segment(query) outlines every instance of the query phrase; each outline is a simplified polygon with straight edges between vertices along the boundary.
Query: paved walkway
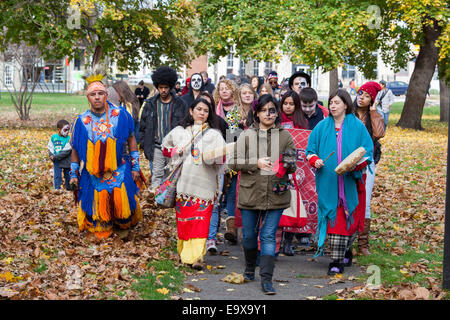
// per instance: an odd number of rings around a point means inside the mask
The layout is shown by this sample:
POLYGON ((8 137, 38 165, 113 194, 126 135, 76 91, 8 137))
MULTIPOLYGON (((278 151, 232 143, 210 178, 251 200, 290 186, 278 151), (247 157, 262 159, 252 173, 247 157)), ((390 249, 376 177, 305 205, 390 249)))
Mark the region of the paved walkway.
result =
POLYGON ((243 274, 245 260, 241 245, 230 245, 226 243, 218 245, 218 250, 226 255, 205 255, 205 263, 208 267, 202 271, 194 272, 186 278, 185 286, 188 290, 180 295, 183 299, 208 300, 293 300, 318 298, 332 294, 335 290, 362 285, 355 280, 362 272, 359 266, 355 265, 346 269, 341 279, 326 275, 330 261, 329 255, 315 259, 313 258, 314 252, 309 252, 297 250, 294 256, 279 255, 276 261, 273 279, 273 284, 277 294, 272 296, 262 294, 259 273, 259 268, 257 268, 255 281, 242 284, 228 283, 220 280, 233 272, 243 274))

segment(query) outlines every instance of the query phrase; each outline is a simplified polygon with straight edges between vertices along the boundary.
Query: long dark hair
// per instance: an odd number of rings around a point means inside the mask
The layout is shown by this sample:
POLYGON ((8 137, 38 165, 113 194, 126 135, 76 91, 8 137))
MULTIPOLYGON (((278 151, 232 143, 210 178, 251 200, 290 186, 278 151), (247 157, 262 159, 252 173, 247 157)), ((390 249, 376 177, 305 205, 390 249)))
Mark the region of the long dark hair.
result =
POLYGON ((280 106, 281 112, 285 112, 283 110, 283 106, 285 101, 288 97, 292 97, 294 104, 295 108, 294 110, 293 119, 294 125, 300 128, 306 129, 309 127, 308 122, 301 107, 301 102, 299 96, 296 92, 292 90, 288 90, 282 97, 280 104, 280 106))
POLYGON ((132 92, 130 88, 126 82, 122 80, 116 82, 111 86, 115 89, 119 96, 121 101, 125 104, 130 103, 132 107, 132 115, 133 119, 137 120, 139 116, 140 107, 141 107, 140 103, 136 95, 132 92))
MULTIPOLYGON (((218 129, 217 120, 216 116, 215 111, 211 103, 210 103, 199 95, 194 101, 189 108, 189 110, 193 110, 197 105, 197 104, 202 103, 206 104, 208 107, 209 112, 208 117, 206 121, 209 125, 211 128, 218 129)), ((186 116, 182 121, 180 124, 183 128, 185 128, 194 124, 194 120, 189 111, 186 116)))
POLYGON ((281 122, 281 113, 279 105, 275 98, 272 95, 268 94, 264 94, 258 98, 258 101, 253 112, 254 121, 258 123, 258 125, 260 121, 258 116, 257 115, 266 104, 272 102, 274 105, 277 111, 278 115, 274 123, 278 126, 281 122))
MULTIPOLYGON (((376 165, 379 161, 381 156, 381 145, 379 141, 379 139, 373 137, 373 129, 371 119, 370 106, 372 106, 374 102, 371 98, 371 102, 368 109, 366 117, 365 126, 374 143, 373 159, 376 165)), ((352 110, 356 117, 359 119, 359 115, 357 111, 358 109, 357 98, 354 99, 352 106, 352 110)))
MULTIPOLYGON (((369 110, 369 109, 368 109, 365 126, 369 133, 372 139, 373 139, 373 130, 371 120, 371 116, 369 110)), ((352 106, 352 110, 356 117, 359 119, 359 115, 357 111, 358 109, 357 98, 354 99, 352 106)), ((368 107, 370 108, 370 106, 368 107)))
MULTIPOLYGON (((346 111, 346 115, 349 114, 353 113, 353 110, 351 97, 349 93, 346 90, 342 89, 337 89, 333 91, 329 97, 328 102, 328 110, 330 110, 330 101, 336 96, 338 96, 344 103, 347 106, 346 111)), ((331 116, 332 118, 331 110, 329 116, 331 116)))

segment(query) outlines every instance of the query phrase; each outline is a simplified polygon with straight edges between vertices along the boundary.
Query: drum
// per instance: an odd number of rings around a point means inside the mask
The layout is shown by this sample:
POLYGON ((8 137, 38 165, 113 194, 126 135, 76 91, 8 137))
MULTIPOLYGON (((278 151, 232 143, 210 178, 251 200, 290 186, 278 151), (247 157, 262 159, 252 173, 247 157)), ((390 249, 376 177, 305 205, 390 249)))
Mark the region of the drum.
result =
POLYGON ((365 154, 366 152, 365 148, 361 147, 360 147, 355 150, 349 155, 335 168, 335 172, 339 175, 341 175, 349 171, 355 166, 356 166, 365 154))

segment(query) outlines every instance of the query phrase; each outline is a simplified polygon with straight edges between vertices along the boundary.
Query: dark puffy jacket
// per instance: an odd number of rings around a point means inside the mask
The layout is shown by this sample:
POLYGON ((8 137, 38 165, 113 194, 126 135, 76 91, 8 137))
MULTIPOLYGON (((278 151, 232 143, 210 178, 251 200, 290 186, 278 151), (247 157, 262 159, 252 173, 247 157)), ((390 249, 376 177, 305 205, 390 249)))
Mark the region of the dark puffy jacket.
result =
POLYGON ((211 83, 211 79, 208 79, 205 85, 203 90, 205 90, 209 92, 210 94, 214 94, 213 93, 215 89, 215 85, 211 83))
MULTIPOLYGON (((144 101, 143 110, 140 121, 139 136, 140 141, 143 146, 144 152, 146 159, 153 161, 155 143, 155 139, 157 132, 157 101, 161 95, 157 94, 151 98, 144 101)), ((174 100, 169 114, 170 130, 178 126, 185 117, 188 111, 187 107, 181 99, 176 94, 173 90, 170 93, 174 100)))

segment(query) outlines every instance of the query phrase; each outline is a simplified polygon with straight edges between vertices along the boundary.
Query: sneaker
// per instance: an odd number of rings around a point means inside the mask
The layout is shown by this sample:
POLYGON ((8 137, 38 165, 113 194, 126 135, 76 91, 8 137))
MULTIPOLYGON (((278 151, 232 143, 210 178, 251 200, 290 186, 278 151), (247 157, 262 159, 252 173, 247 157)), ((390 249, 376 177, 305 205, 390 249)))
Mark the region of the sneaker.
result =
POLYGON ((211 240, 207 240, 206 244, 206 248, 208 252, 212 255, 218 254, 217 253, 216 241, 213 239, 209 239, 211 240))
POLYGON ((309 247, 310 245, 310 236, 308 235, 306 236, 302 236, 300 239, 300 245, 302 246, 309 247))

